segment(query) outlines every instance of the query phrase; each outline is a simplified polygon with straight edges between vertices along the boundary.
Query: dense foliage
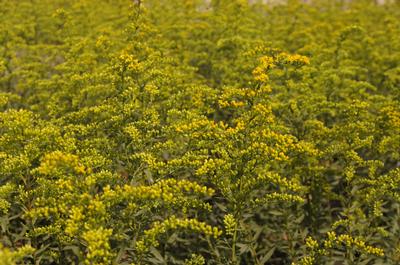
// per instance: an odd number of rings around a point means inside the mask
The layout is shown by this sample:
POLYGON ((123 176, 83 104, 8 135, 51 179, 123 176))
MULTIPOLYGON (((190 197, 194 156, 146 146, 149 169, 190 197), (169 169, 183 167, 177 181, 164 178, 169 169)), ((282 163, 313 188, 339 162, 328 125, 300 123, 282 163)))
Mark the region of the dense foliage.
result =
POLYGON ((368 0, 349 1, 321 0, 306 4, 293 0, 284 5, 250 4, 243 0, 154 0, 140 1, 118 0, 0 0, 0 264, 137 264, 259 264, 400 264, 400 1, 380 6, 368 0))

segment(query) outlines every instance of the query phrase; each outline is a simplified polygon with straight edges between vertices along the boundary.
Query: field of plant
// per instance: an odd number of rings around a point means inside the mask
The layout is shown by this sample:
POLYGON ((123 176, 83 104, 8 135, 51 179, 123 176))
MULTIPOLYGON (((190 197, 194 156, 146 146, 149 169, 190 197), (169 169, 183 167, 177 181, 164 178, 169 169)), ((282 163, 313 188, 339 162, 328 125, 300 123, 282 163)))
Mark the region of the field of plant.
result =
POLYGON ((0 0, 0 265, 22 264, 133 265, 159 264, 212 265, 400 265, 400 0, 379 6, 372 0, 316 0, 312 1, 289 0, 286 5, 250 4, 245 0, 0 0))

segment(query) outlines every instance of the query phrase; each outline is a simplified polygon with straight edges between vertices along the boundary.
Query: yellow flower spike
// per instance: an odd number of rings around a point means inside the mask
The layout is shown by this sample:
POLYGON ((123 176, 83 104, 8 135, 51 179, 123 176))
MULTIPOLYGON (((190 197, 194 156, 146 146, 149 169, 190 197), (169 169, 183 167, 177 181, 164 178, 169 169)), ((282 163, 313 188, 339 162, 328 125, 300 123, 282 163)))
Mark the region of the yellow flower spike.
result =
POLYGON ((225 228, 225 233, 228 235, 232 236, 234 234, 236 227, 236 221, 233 215, 232 214, 228 214, 224 216, 224 220, 223 220, 225 228))
POLYGON ((319 245, 317 241, 310 237, 309 236, 306 240, 306 246, 311 249, 316 249, 320 246, 319 245))

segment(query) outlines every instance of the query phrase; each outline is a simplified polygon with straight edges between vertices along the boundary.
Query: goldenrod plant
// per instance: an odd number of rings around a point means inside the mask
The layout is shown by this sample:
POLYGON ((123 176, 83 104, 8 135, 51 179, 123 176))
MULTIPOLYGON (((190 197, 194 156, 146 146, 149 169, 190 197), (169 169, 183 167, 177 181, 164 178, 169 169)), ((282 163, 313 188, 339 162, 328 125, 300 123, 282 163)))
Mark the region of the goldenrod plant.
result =
POLYGON ((308 265, 331 264, 395 265, 400 263, 400 19, 400 1, 379 4, 372 0, 318 0, 310 1, 290 0, 281 2, 232 0, 0 0, 0 264, 85 264, 89 265, 128 264, 185 264, 189 265, 290 264, 308 265))

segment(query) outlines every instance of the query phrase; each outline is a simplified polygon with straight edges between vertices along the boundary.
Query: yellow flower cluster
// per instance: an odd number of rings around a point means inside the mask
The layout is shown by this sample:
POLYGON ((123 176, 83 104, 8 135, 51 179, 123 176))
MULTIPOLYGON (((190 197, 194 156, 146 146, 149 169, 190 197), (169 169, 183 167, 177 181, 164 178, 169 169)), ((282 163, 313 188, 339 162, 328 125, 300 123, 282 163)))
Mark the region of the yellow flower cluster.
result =
POLYGON ((319 246, 318 242, 311 237, 307 237, 306 240, 306 246, 310 249, 317 249, 319 246))
POLYGON ((90 230, 83 233, 82 238, 86 241, 87 245, 87 250, 88 252, 85 260, 85 264, 90 265, 106 265, 112 263, 111 259, 113 255, 111 254, 110 247, 109 239, 112 234, 112 229, 106 229, 101 227, 95 230, 90 230))
POLYGON ((271 54, 269 53, 275 54, 280 52, 280 50, 275 48, 272 48, 264 43, 258 43, 258 44, 248 51, 244 53, 244 55, 252 57, 254 57, 260 54, 271 54))
POLYGON ((38 227, 34 228, 34 230, 28 232, 29 237, 30 236, 49 235, 55 235, 61 241, 65 242, 69 242, 69 237, 61 235, 63 230, 60 225, 56 224, 58 225, 51 225, 38 227))
POLYGON ((58 179, 55 181, 55 185, 66 191, 71 192, 74 190, 74 184, 72 180, 70 179, 58 179))
POLYGON ((256 186, 261 183, 266 183, 275 185, 279 186, 281 190, 296 192, 298 192, 302 190, 303 189, 301 185, 296 181, 294 180, 290 180, 276 173, 269 172, 265 172, 254 177, 247 177, 246 179, 242 184, 244 189, 250 189, 255 186, 256 186))
POLYGON ((217 126, 217 124, 213 121, 211 121, 207 119, 192 119, 190 123, 178 124, 175 128, 176 132, 181 133, 185 132, 186 133, 190 132, 192 133, 191 135, 193 138, 193 134, 196 134, 196 132, 202 132, 202 129, 205 128, 211 128, 209 129, 216 128, 217 126))
POLYGON ((148 168, 152 169, 157 170, 160 168, 164 167, 165 163, 161 161, 157 161, 157 158, 153 155, 151 153, 143 152, 139 152, 141 153, 137 153, 131 156, 131 158, 136 159, 138 159, 145 163, 148 168))
POLYGON ((223 221, 225 230, 225 234, 228 235, 232 236, 234 233, 236 229, 237 223, 234 216, 232 214, 228 214, 224 216, 224 220, 223 221))
POLYGON ((230 127, 225 130, 225 131, 228 136, 235 137, 238 133, 242 132, 246 129, 246 125, 244 121, 239 119, 239 121, 238 119, 234 125, 234 127, 230 127))
POLYGON ((36 201, 34 205, 38 207, 33 209, 32 209, 26 213, 25 214, 26 217, 36 218, 40 218, 42 217, 46 218, 50 217, 50 215, 58 212, 58 209, 54 207, 50 207, 44 206, 39 205, 38 201, 36 201))
POLYGON ((125 185, 123 188, 127 195, 128 196, 133 196, 136 198, 145 199, 149 198, 152 199, 163 199, 169 202, 174 202, 177 198, 175 196, 183 192, 192 192, 203 195, 208 196, 213 196, 214 190, 190 181, 186 180, 166 179, 167 180, 162 180, 150 186, 135 186, 125 185))
POLYGON ((34 248, 28 245, 23 246, 19 248, 14 251, 12 251, 7 248, 5 248, 0 242, 0 264, 3 265, 10 265, 21 264, 23 258, 27 256, 32 254, 35 250, 34 248))
POLYGON ((225 160, 213 158, 208 158, 210 159, 206 159, 202 165, 196 170, 196 175, 200 176, 209 174, 211 172, 219 168, 220 168, 226 164, 225 160))
POLYGON ((81 207, 76 206, 72 206, 72 207, 69 214, 69 218, 66 223, 66 227, 65 231, 67 235, 74 236, 78 231, 82 223, 82 221, 85 217, 83 213, 84 209, 81 207))
POLYGON ((266 116, 271 119, 270 121, 271 123, 275 120, 272 118, 274 118, 272 114, 272 110, 271 106, 266 105, 264 104, 258 103, 253 106, 252 111, 256 112, 256 113, 261 115, 266 116))
POLYGON ((125 51, 119 57, 121 64, 119 71, 122 72, 126 71, 127 70, 131 71, 134 73, 138 73, 142 71, 143 69, 143 65, 138 61, 140 60, 135 59, 133 55, 130 54, 125 51))
POLYGON ((395 108, 393 106, 389 106, 384 108, 380 111, 386 115, 391 125, 391 127, 399 129, 400 127, 400 110, 395 108))
POLYGON ((206 262, 203 256, 202 255, 192 254, 190 258, 191 259, 186 259, 185 261, 185 265, 202 265, 206 264, 206 262))
MULTIPOLYGON (((91 200, 88 209, 94 209, 96 213, 106 216, 106 206, 108 209, 111 205, 121 201, 125 201, 131 206, 126 209, 127 212, 135 211, 138 205, 147 205, 150 207, 157 207, 161 201, 164 205, 177 206, 185 213, 189 208, 200 208, 209 211, 211 210, 211 205, 197 198, 197 196, 211 196, 214 194, 214 190, 205 186, 200 185, 194 182, 186 180, 166 179, 149 186, 135 186, 129 185, 111 187, 107 186, 103 189, 103 194, 96 198, 91 200)), ((100 216, 96 216, 99 220, 100 216)))
POLYGON ((315 147, 316 146, 312 143, 304 141, 298 141, 298 142, 291 146, 295 150, 298 152, 303 153, 305 153, 311 156, 315 156, 316 157, 320 155, 321 151, 315 147))
POLYGON ((15 190, 15 185, 12 184, 12 183, 8 183, 0 187, 0 213, 7 213, 11 205, 9 201, 9 198, 11 195, 15 190))
POLYGON ((196 232, 205 234, 207 236, 211 236, 217 239, 223 232, 216 227, 213 227, 207 224, 196 219, 190 219, 186 218, 184 219, 180 219, 174 216, 172 216, 166 220, 162 222, 155 222, 152 228, 145 231, 143 239, 136 242, 136 247, 138 251, 147 251, 149 246, 153 246, 155 247, 159 245, 157 238, 161 234, 165 234, 168 230, 183 229, 187 229, 196 232))
POLYGON ((281 53, 277 56, 277 60, 283 62, 285 62, 289 64, 301 66, 310 64, 310 60, 308 57, 296 54, 292 55, 285 53, 281 53))
POLYGON ((78 156, 71 154, 67 154, 60 151, 56 151, 45 155, 41 162, 40 166, 37 169, 39 173, 46 175, 51 175, 56 173, 60 169, 72 169, 73 173, 80 174, 84 174, 87 172, 85 167, 79 161, 78 156))
POLYGON ((304 202, 304 199, 297 195, 282 193, 273 192, 264 196, 262 197, 264 198, 258 198, 254 200, 254 203, 258 205, 263 204, 267 204, 273 201, 289 202, 302 203, 304 202))
POLYGON ((268 75, 265 72, 263 67, 259 66, 252 71, 253 76, 256 81, 263 82, 267 82, 269 79, 268 75))
POLYGON ((330 232, 330 235, 328 236, 329 240, 327 244, 328 246, 331 245, 336 244, 336 245, 340 244, 340 243, 345 245, 347 247, 354 247, 368 254, 370 254, 378 256, 384 256, 384 252, 382 249, 373 247, 368 245, 367 245, 365 241, 359 238, 354 238, 349 235, 345 234, 340 235, 336 236, 334 232, 330 232))
MULTIPOLYGON (((337 234, 332 231, 327 233, 327 239, 323 241, 321 246, 317 241, 310 237, 306 238, 306 245, 311 253, 300 260, 300 265, 314 265, 317 257, 320 256, 328 256, 331 249, 338 248, 344 246, 347 248, 354 248, 363 253, 380 257, 384 257, 384 252, 382 249, 370 246, 364 240, 360 238, 355 238, 347 234, 335 235, 337 234)), ((295 265, 296 263, 291 264, 295 265)))
MULTIPOLYGON (((0 153, 1 160, 1 164, 0 171, 3 176, 7 176, 14 173, 14 172, 18 172, 23 169, 28 167, 31 162, 27 154, 9 155, 4 153, 0 153)), ((0 141, 5 140, 4 138, 0 136, 0 141)))
POLYGON ((279 161, 288 161, 289 157, 285 154, 286 150, 278 148, 281 146, 272 146, 266 143, 260 142, 253 142, 250 147, 251 150, 255 151, 255 150, 263 156, 265 156, 269 157, 274 160, 279 161))
POLYGON ((138 140, 136 139, 140 138, 141 134, 140 132, 134 125, 130 124, 128 125, 124 128, 124 132, 128 134, 132 140, 138 140))
POLYGON ((254 69, 252 73, 255 80, 259 82, 264 83, 269 80, 268 71, 275 68, 279 65, 283 65, 287 64, 295 66, 302 66, 310 64, 310 61, 308 57, 296 54, 292 55, 282 52, 274 56, 263 56, 259 58, 259 65, 254 69))
POLYGON ((247 106, 250 101, 256 97, 258 92, 255 90, 251 88, 241 88, 231 87, 227 87, 225 88, 224 88, 218 100, 218 103, 221 108, 225 108, 229 107, 238 108, 245 106, 247 106))
POLYGON ((312 256, 307 256, 303 257, 300 261, 300 263, 292 263, 292 265, 314 265, 315 263, 315 258, 312 256))
POLYGON ((398 190, 398 184, 400 180, 400 168, 395 168, 387 173, 387 174, 372 178, 368 179, 364 179, 359 182, 369 185, 368 186, 366 195, 364 190, 364 199, 371 205, 375 215, 376 214, 380 215, 380 203, 383 198, 388 197, 393 199, 398 202, 400 201, 400 193, 398 190))
POLYGON ((291 135, 287 135, 278 133, 269 129, 262 129, 251 133, 252 138, 256 138, 258 137, 268 142, 272 142, 275 143, 280 146, 284 149, 288 149, 296 147, 295 146, 294 141, 295 143, 296 138, 291 135))

